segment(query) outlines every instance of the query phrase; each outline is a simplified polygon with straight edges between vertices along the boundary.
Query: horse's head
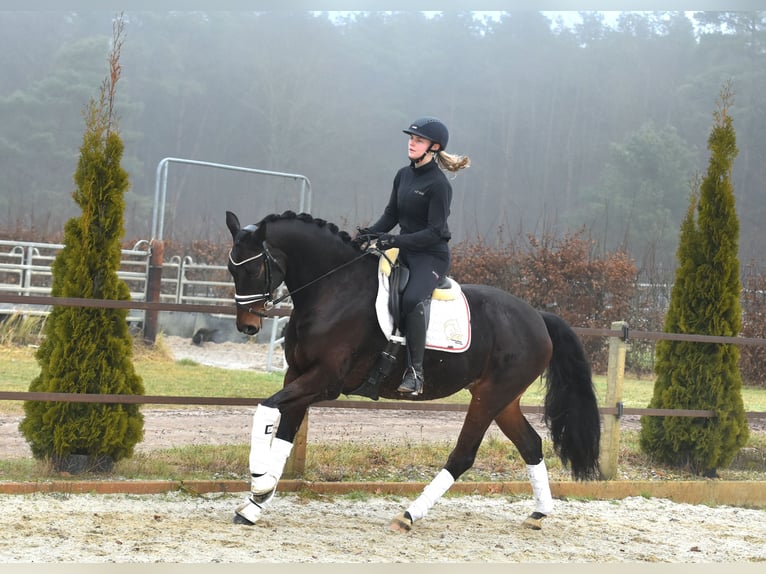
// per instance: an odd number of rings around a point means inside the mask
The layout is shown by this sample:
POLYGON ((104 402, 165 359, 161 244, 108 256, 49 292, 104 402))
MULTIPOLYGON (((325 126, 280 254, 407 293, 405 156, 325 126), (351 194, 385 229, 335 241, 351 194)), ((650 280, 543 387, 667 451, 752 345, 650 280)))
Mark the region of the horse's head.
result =
POLYGON ((285 274, 284 265, 274 255, 265 239, 265 232, 256 225, 248 225, 242 228, 236 214, 226 211, 226 223, 232 235, 233 244, 229 254, 228 269, 233 278, 235 287, 235 302, 237 307, 236 324, 239 331, 249 335, 255 335, 261 328, 263 319, 272 305, 275 291, 284 279, 285 274))

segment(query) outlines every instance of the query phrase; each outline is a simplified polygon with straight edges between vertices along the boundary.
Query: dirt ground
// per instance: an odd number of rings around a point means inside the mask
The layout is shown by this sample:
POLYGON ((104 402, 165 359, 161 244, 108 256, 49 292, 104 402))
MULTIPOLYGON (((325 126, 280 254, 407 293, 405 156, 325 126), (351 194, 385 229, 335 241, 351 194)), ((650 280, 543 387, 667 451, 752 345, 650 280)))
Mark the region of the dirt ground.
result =
MULTIPOLYGON (((403 562, 460 563, 481 562, 594 563, 598 562, 681 563, 766 562, 766 511, 746 508, 696 506, 640 496, 610 501, 584 500, 557 500, 554 512, 544 523, 542 532, 523 529, 520 521, 533 510, 531 497, 501 495, 444 497, 408 535, 389 532, 389 521, 407 507, 410 498, 399 496, 306 496, 280 492, 255 527, 232 525, 233 509, 244 496, 228 494, 196 495, 177 492, 161 495, 106 495, 55 493, 27 495, 0 495, 0 563, 151 563, 314 563, 337 562, 360 563, 403 562)), ((359 440, 372 441, 427 440, 454 441, 462 421, 461 413, 376 411, 330 408, 310 411, 309 441, 359 440)), ((146 409, 145 414, 145 437, 136 450, 164 448, 186 444, 227 444, 249 440, 252 408, 146 409)), ((199 362, 224 360, 229 368, 265 368, 253 359, 252 345, 242 357, 242 346, 209 348, 193 346, 183 339, 167 341, 177 359, 187 356, 199 362)), ((29 456, 28 447, 17 431, 20 416, 0 418, 0 451, 5 456, 29 456)), ((530 421, 542 428, 538 417, 530 421)))
POLYGON ((292 494, 279 495, 256 526, 233 525, 230 518, 239 498, 228 495, 198 497, 175 493, 160 495, 0 495, 0 563, 140 562, 237 563, 385 563, 398 562, 459 563, 494 562, 517 563, 600 563, 621 562, 646 563, 753 563, 766 561, 766 517, 763 511, 726 507, 711 508, 636 497, 616 501, 558 500, 555 512, 546 520, 542 532, 521 528, 520 522, 530 510, 530 502, 501 496, 473 496, 445 497, 407 535, 389 531, 389 520, 406 508, 407 500, 397 497, 304 499, 292 494))

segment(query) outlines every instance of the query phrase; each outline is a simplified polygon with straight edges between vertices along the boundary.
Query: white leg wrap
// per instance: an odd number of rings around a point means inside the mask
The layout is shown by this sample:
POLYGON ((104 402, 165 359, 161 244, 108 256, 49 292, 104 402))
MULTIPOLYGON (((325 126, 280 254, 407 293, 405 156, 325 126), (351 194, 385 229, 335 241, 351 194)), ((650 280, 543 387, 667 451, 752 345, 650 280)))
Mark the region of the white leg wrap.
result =
POLYGON ((536 465, 527 465, 529 479, 531 484, 536 505, 535 510, 543 514, 547 515, 551 513, 553 509, 553 501, 549 485, 549 481, 547 469, 544 460, 536 465))
POLYGON ((272 440, 280 419, 280 413, 278 409, 269 407, 259 404, 256 408, 253 418, 251 437, 251 447, 249 461, 249 465, 251 474, 263 474, 267 472, 271 461, 270 454, 272 440))
POLYGON ((281 477, 284 467, 293 447, 293 443, 278 438, 274 438, 272 442, 271 451, 271 458, 270 467, 267 472, 278 479, 281 477))
POLYGON ((256 475, 251 476, 251 492, 255 495, 259 497, 273 492, 277 486, 278 480, 273 475, 266 473, 268 474, 256 475))
MULTIPOLYGON (((269 454, 269 465, 268 469, 264 474, 251 477, 251 490, 254 494, 259 495, 273 491, 277 486, 287 460, 290 454, 293 444, 284 440, 278 438, 274 438, 271 445, 271 450, 269 454)), ((265 502, 260 505, 265 506, 265 502)))
POLYGON ((433 506, 439 498, 441 498, 454 483, 456 481, 448 470, 442 469, 432 481, 425 488, 423 492, 409 507, 407 511, 414 522, 424 517, 433 506))

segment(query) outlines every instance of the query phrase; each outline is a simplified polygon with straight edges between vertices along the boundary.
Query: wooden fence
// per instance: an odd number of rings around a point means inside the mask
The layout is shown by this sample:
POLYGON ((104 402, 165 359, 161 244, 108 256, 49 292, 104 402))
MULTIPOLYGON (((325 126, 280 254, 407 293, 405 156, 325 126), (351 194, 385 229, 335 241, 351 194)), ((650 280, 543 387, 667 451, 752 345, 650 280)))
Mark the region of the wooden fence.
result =
MULTIPOLYGON (((715 417, 715 412, 709 410, 624 408, 622 397, 626 349, 629 338, 640 338, 652 340, 674 340, 745 345, 766 345, 766 339, 754 339, 638 331, 630 331, 625 322, 614 322, 609 329, 575 328, 579 336, 609 337, 609 356, 607 374, 607 391, 605 403, 599 410, 605 419, 601 445, 601 472, 606 480, 614 478, 617 472, 621 417, 626 415, 653 416, 715 417)), ((85 403, 256 406, 265 398, 206 397, 27 392, 7 392, 0 392, 0 400, 81 402, 85 403)), ((1 294, 0 302, 32 305, 116 308, 144 310, 154 314, 160 311, 210 313, 234 315, 234 305, 178 304, 147 301, 128 301, 1 294)), ((467 411, 467 405, 434 403, 345 401, 325 401, 315 404, 311 408, 348 408, 431 411, 467 411)), ((296 437, 292 453, 283 474, 286 479, 302 475, 305 466, 308 428, 307 416, 296 437)), ((747 412, 748 420, 766 418, 766 412, 747 412)), ((523 406, 524 413, 542 413, 542 406, 523 406)), ((274 309, 269 313, 273 316, 284 316, 290 312, 285 309, 274 309)))

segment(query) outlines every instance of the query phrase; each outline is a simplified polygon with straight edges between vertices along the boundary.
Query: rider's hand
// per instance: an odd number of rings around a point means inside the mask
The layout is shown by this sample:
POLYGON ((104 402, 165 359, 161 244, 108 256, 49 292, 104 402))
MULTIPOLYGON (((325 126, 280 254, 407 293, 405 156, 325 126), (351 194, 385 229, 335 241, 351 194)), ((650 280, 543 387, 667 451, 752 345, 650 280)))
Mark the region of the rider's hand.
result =
POLYGON ((397 237, 393 235, 389 234, 382 234, 377 240, 376 246, 378 249, 385 250, 395 247, 397 247, 397 237))
POLYGON ((357 227, 357 230, 356 237, 365 236, 372 236, 377 235, 376 233, 371 230, 371 228, 365 227, 366 228, 357 227))
POLYGON ((352 240, 352 244, 361 249, 365 249, 369 244, 375 237, 377 235, 368 228, 357 228, 357 232, 355 236, 352 240))

